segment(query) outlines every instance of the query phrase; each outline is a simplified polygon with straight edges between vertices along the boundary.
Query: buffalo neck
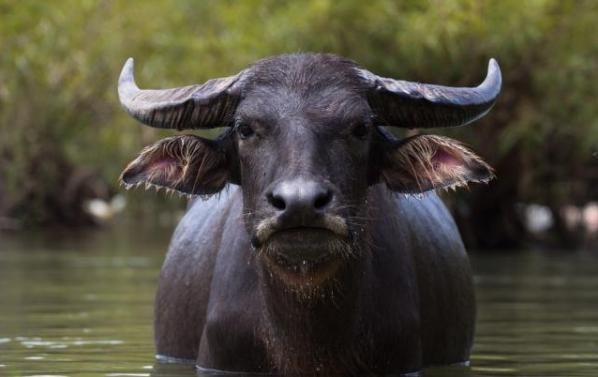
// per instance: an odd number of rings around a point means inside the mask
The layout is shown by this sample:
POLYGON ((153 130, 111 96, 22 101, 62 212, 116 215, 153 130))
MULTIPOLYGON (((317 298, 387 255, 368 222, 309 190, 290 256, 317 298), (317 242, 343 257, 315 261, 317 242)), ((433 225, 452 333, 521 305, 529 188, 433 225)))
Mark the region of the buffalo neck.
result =
POLYGON ((349 370, 359 369, 359 360, 354 360, 356 346, 362 347, 366 344, 362 336, 364 331, 361 319, 364 302, 365 276, 371 271, 370 253, 362 249, 355 258, 345 261, 336 273, 320 286, 296 289, 286 286, 276 275, 271 273, 264 264, 260 262, 260 274, 262 294, 264 301, 264 308, 261 329, 270 352, 272 365, 281 372, 296 370, 313 370, 322 375, 337 375, 349 370))

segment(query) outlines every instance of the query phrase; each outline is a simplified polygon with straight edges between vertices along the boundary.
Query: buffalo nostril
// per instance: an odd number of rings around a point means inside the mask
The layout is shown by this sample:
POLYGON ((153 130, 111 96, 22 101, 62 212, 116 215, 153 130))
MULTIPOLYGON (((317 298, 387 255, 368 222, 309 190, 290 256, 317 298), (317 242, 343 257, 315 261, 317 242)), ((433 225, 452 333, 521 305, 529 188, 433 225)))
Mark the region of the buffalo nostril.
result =
POLYGON ((332 200, 333 196, 332 192, 330 190, 326 190, 328 191, 318 194, 314 202, 314 207, 317 209, 322 209, 326 207, 332 200))
POLYGON ((268 202, 274 207, 279 210, 284 210, 286 207, 286 203, 282 197, 271 193, 267 195, 268 202))

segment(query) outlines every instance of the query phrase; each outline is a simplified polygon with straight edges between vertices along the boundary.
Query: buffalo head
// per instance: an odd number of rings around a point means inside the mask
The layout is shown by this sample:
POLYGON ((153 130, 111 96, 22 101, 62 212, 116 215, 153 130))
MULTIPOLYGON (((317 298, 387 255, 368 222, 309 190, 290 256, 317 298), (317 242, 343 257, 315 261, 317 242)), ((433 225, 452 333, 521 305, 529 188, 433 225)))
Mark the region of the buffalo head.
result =
POLYGON ((456 141, 440 136, 420 135, 400 140, 393 137, 381 127, 431 128, 460 126, 476 120, 490 110, 500 90, 501 76, 497 63, 491 59, 486 79, 476 88, 457 88, 417 83, 380 77, 345 59, 325 54, 298 54, 279 56, 263 60, 234 76, 211 80, 203 84, 171 89, 140 90, 134 82, 132 58, 125 64, 119 80, 119 96, 124 109, 138 120, 150 126, 177 130, 228 127, 215 141, 189 135, 167 138, 145 149, 123 172, 121 179, 126 186, 141 184, 173 190, 190 195, 208 195, 217 193, 229 184, 240 185, 243 194, 245 226, 262 265, 289 287, 321 284, 363 251, 366 242, 367 194, 369 186, 383 184, 394 193, 415 194, 431 190, 465 185, 469 182, 487 181, 493 176, 492 169, 478 157, 456 141))

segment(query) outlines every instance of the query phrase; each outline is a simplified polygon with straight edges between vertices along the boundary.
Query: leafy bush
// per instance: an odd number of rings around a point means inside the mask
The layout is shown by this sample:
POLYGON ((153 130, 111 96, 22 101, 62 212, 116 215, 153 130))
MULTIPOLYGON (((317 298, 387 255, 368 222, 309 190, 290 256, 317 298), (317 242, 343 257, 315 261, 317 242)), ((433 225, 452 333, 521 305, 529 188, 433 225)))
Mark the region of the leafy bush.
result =
POLYGON ((444 131, 469 143, 498 168, 498 179, 489 190, 475 188, 473 194, 451 198, 468 240, 477 246, 513 246, 523 233, 514 205, 518 202, 539 202, 556 209, 563 204, 587 201, 598 196, 596 160, 591 157, 598 142, 598 120, 593 99, 598 98, 598 34, 592 29, 598 16, 598 2, 542 0, 519 1, 433 0, 406 0, 336 1, 328 0, 292 1, 139 2, 58 0, 51 2, 0 2, 0 45, 4 49, 0 57, 0 214, 43 225, 55 222, 80 223, 80 200, 72 197, 102 196, 116 190, 116 179, 121 168, 142 146, 168 133, 138 126, 120 110, 116 96, 116 79, 127 56, 137 57, 137 78, 141 87, 163 87, 183 85, 237 72, 261 57, 287 52, 326 51, 349 57, 381 75, 452 85, 475 85, 484 75, 488 57, 497 57, 505 76, 503 93, 493 112, 476 126, 444 131))

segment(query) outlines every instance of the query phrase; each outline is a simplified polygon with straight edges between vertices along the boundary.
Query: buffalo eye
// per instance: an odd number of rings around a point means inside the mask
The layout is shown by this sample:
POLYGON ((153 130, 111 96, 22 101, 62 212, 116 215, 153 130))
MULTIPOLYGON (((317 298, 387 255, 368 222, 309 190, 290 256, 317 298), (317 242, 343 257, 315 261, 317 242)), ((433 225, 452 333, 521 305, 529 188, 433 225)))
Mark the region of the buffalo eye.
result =
POLYGON ((256 134, 255 133, 255 132, 251 125, 247 123, 240 123, 237 127, 237 132, 238 134, 241 139, 246 139, 256 134))
POLYGON ((358 124, 352 128, 351 132, 353 136, 359 139, 365 139, 369 132, 369 126, 363 123, 360 123, 358 124))

